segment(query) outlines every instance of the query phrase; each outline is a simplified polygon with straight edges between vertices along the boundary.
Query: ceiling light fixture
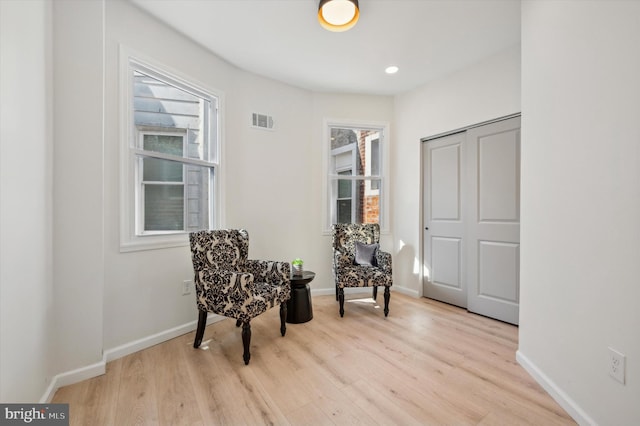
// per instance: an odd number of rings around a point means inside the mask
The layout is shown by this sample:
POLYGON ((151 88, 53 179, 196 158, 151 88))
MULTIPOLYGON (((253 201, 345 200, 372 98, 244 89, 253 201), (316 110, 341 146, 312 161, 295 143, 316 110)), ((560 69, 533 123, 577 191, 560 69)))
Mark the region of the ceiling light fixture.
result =
POLYGON ((386 68, 385 71, 388 74, 394 74, 398 72, 399 70, 400 69, 396 66, 390 66, 386 68))
POLYGON ((358 0, 320 0, 318 11, 318 19, 321 26, 329 31, 338 32, 346 31, 353 27, 357 22, 359 18, 359 7, 358 0))

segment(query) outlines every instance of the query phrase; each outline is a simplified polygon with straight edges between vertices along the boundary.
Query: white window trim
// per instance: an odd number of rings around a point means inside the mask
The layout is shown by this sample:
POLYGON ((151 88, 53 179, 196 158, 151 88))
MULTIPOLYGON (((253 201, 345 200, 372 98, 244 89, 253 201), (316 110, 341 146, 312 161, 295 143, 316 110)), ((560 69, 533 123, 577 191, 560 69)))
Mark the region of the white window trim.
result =
MULTIPOLYGON (((323 121, 323 144, 322 142, 323 155, 322 206, 322 235, 331 235, 331 217, 336 215, 332 200, 329 170, 332 165, 330 162, 331 153, 330 128, 335 127, 359 129, 374 129, 379 130, 381 136, 382 148, 380 153, 381 159, 381 173, 379 177, 381 181, 381 187, 379 191, 380 213, 380 218, 379 222, 380 226, 381 234, 389 234, 389 195, 390 182, 389 153, 391 141, 390 138, 390 124, 386 122, 368 121, 325 118, 323 121)), ((368 180, 372 177, 353 176, 353 180, 368 180)))
MULTIPOLYGON (((217 145, 211 154, 212 160, 216 165, 213 186, 214 199, 213 203, 211 228, 223 227, 225 222, 223 205, 225 201, 224 184, 224 95, 222 91, 211 88, 200 82, 123 45, 119 45, 120 145, 120 252, 126 252, 188 246, 188 231, 171 231, 140 235, 136 235, 136 221, 135 212, 137 200, 136 193, 138 179, 135 173, 135 154, 143 154, 147 156, 162 159, 173 159, 170 155, 145 151, 139 148, 135 127, 133 123, 133 76, 130 71, 133 64, 158 72, 179 83, 199 91, 196 95, 211 95, 217 98, 217 120, 211 120, 211 131, 216 133, 217 145)), ((211 163, 206 161, 183 158, 182 162, 209 167, 211 163)))

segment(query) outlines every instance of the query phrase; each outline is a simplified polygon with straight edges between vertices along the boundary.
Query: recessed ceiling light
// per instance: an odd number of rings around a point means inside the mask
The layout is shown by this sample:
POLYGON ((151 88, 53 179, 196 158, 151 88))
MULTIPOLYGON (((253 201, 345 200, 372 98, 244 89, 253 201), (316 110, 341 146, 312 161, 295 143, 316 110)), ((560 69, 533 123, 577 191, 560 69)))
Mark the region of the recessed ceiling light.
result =
POLYGON ((398 72, 399 70, 400 69, 396 66, 390 66, 386 68, 385 71, 388 74, 394 74, 398 72))

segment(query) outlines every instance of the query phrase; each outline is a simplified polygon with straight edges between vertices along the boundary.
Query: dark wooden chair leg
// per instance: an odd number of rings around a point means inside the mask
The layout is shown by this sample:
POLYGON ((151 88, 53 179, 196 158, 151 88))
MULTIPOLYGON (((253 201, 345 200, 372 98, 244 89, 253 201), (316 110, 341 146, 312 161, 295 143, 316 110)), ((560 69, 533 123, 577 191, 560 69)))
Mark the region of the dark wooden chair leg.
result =
POLYGON ((250 322, 244 322, 242 329, 242 337, 243 345, 244 349, 243 358, 245 365, 249 365, 250 355, 249 347, 250 349, 251 331, 250 322))
POLYGON ((240 327, 241 323, 242 325, 242 320, 238 319, 236 321, 236 327, 240 327))
POLYGON ((345 316, 344 315, 344 288, 342 287, 340 287, 338 291, 339 295, 339 306, 340 304, 339 312, 341 317, 345 316))
POLYGON ((375 286, 373 288, 373 299, 375 302, 377 298, 377 294, 378 288, 379 287, 375 286))
POLYGON ((194 343, 194 348, 199 348, 201 344, 203 338, 204 332, 206 325, 207 316, 207 312, 199 310, 199 316, 197 328, 194 343))
POLYGON ((384 311, 385 317, 388 316, 389 310, 390 291, 390 287, 389 286, 385 286, 384 295, 384 311))
POLYGON ((336 293, 336 301, 340 300, 339 299, 339 289, 337 283, 335 287, 336 293))
POLYGON ((280 329, 282 337, 283 336, 285 336, 286 330, 286 322, 287 310, 287 306, 286 302, 280 304, 280 315, 281 325, 280 329))

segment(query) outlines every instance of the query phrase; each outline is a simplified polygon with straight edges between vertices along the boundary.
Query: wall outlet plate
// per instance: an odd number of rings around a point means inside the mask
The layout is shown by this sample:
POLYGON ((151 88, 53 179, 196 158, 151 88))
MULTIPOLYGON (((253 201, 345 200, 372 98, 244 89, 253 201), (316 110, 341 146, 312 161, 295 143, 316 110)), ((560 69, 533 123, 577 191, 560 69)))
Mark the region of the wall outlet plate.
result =
POLYGON ((608 350, 608 370, 610 375, 620 383, 625 384, 625 366, 626 359, 625 355, 609 347, 608 350))
POLYGON ((182 295, 187 295, 191 294, 192 282, 192 280, 184 280, 183 283, 182 291, 182 295))

